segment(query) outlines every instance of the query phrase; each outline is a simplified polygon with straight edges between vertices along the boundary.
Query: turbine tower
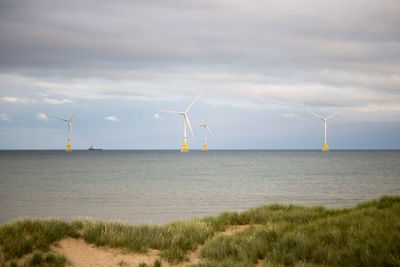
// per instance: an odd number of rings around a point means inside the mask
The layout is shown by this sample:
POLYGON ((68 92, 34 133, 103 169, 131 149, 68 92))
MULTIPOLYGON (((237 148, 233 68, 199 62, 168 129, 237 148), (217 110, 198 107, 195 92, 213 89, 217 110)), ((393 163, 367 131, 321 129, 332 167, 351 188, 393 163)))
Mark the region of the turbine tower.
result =
POLYGON ((66 152, 70 152, 72 151, 71 142, 70 144, 71 139, 72 127, 71 122, 73 118, 81 109, 79 109, 71 116, 69 120, 63 118, 53 117, 56 119, 67 122, 68 124, 68 143, 65 150, 66 152))
POLYGON ((208 151, 207 142, 207 130, 214 136, 215 136, 213 132, 211 130, 208 125, 208 119, 206 119, 204 123, 200 124, 199 127, 204 127, 204 144, 202 148, 202 151, 208 151))
POLYGON ((329 151, 329 149, 327 143, 327 120, 338 114, 341 111, 338 111, 325 118, 322 117, 310 111, 308 111, 309 113, 317 118, 318 118, 324 121, 324 144, 322 148, 322 151, 325 152, 329 151))
POLYGON ((188 117, 187 114, 190 109, 200 95, 200 93, 187 108, 184 112, 180 112, 167 110, 160 110, 158 111, 165 112, 166 112, 179 115, 183 115, 184 117, 184 137, 183 135, 184 142, 182 146, 181 147, 181 152, 189 152, 189 148, 187 144, 187 136, 186 125, 188 125, 190 130, 193 137, 194 138, 195 138, 190 122, 188 117))

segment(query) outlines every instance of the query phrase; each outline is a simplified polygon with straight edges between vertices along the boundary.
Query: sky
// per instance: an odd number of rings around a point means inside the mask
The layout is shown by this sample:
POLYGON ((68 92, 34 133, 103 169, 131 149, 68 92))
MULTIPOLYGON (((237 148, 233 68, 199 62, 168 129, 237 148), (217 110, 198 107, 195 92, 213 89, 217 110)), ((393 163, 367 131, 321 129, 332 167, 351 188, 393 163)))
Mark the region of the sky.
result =
POLYGON ((69 118, 75 111, 82 108, 72 121, 72 149, 86 149, 91 145, 108 149, 179 149, 183 141, 183 117, 158 110, 163 109, 184 111, 197 95, 202 94, 188 113, 195 135, 188 139, 189 149, 202 149, 203 131, 198 125, 206 119, 215 136, 209 135, 207 142, 210 149, 320 149, 323 144, 323 122, 306 111, 311 111, 325 117, 340 110, 339 114, 328 120, 328 144, 331 149, 400 149, 400 0, 354 0, 350 1, 292 0, 268 1, 254 0, 204 0, 200 1, 184 0, 128 0, 105 1, 0 0, 0 149, 64 149, 67 139, 67 124, 52 117, 69 118))

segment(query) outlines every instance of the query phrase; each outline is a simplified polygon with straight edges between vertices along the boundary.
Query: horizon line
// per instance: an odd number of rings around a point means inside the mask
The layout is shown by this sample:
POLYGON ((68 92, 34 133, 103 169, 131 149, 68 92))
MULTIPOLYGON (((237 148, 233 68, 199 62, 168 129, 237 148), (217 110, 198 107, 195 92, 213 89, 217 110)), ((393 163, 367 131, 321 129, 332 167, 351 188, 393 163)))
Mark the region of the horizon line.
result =
MULTIPOLYGON (((245 149, 235 148, 230 148, 226 149, 210 149, 207 151, 321 151, 321 148, 310 149, 306 148, 302 149, 303 148, 295 149, 271 149, 267 148, 259 149, 243 148, 245 149)), ((400 148, 341 148, 339 149, 330 149, 329 152, 336 151, 395 151, 400 150, 400 148)), ((178 149, 149 149, 113 148, 100 148, 94 151, 177 151, 181 151, 178 149)), ((19 148, 0 149, 0 151, 65 151, 65 148, 49 149, 39 149, 19 148)), ((87 149, 77 148, 79 149, 74 149, 71 151, 90 151, 87 149)), ((201 148, 197 149, 192 149, 189 151, 199 151, 203 152, 201 148)))

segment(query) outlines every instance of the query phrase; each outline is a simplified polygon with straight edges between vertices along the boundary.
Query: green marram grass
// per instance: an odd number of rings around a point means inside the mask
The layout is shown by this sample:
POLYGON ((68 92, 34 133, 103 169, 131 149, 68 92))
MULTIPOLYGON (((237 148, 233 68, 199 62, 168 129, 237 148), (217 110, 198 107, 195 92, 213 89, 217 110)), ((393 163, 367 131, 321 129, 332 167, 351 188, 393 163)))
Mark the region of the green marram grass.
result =
MULTIPOLYGON (((201 246, 201 263, 188 265, 192 267, 237 266, 253 266, 257 263, 267 266, 295 266, 299 267, 324 266, 400 266, 400 196, 385 196, 380 199, 362 203, 352 208, 334 209, 275 204, 262 206, 242 212, 225 212, 217 216, 159 225, 132 225, 116 222, 105 222, 94 220, 78 220, 67 222, 54 219, 48 220, 37 220, 27 219, 0 226, 0 260, 3 266, 10 266, 18 259, 28 254, 34 255, 26 262, 26 266, 31 266, 34 261, 41 262, 36 266, 64 266, 62 255, 53 255, 49 250, 51 245, 66 237, 81 238, 93 245, 120 248, 126 251, 145 252, 149 249, 160 249, 160 257, 173 264, 185 262, 190 252, 201 246), (244 230, 227 236, 220 233, 228 228, 239 225, 251 225, 244 230)), ((159 260, 154 266, 159 266, 159 260)))
POLYGON ((47 252, 51 244, 61 239, 69 236, 72 237, 78 237, 79 235, 77 231, 76 223, 69 223, 54 219, 44 220, 39 220, 26 219, 2 226, 0 228, 0 244, 2 248, 2 253, 5 260, 16 258, 19 258, 27 254, 37 250, 47 252))

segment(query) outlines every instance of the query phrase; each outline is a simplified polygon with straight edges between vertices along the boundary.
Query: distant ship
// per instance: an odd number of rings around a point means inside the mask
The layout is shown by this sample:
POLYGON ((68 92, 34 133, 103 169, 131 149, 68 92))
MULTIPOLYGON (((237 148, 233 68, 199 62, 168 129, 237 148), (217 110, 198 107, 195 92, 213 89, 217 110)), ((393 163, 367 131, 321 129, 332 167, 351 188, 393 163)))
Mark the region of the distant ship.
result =
POLYGON ((92 146, 90 146, 88 150, 90 151, 95 150, 104 150, 100 148, 95 148, 92 146))

